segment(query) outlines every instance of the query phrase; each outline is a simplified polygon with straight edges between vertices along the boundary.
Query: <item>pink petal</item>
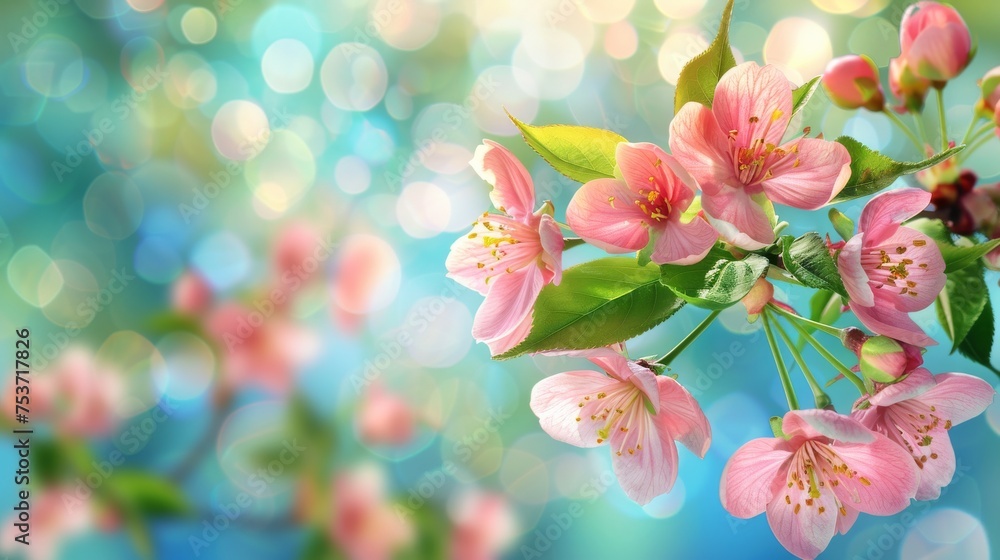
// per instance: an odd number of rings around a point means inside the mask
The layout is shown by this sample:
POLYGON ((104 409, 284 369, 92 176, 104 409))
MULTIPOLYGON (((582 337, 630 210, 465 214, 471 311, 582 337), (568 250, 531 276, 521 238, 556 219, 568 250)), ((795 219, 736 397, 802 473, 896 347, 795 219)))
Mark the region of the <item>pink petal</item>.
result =
POLYGON ((759 249, 774 242, 774 234, 769 220, 763 209, 741 188, 724 187, 715 194, 709 195, 707 191, 703 193, 702 204, 709 221, 725 240, 738 247, 750 250, 759 249))
MULTIPOLYGON (((906 266, 908 292, 900 295, 900 290, 888 290, 888 286, 882 290, 891 295, 894 306, 898 309, 911 312, 924 309, 934 301, 946 284, 945 264, 937 244, 931 238, 916 230, 904 226, 897 229, 878 246, 871 248, 885 250, 897 258, 905 257, 911 260, 912 264, 906 266), (900 246, 906 251, 900 255, 898 253, 900 246)), ((872 280, 877 281, 878 276, 872 274, 872 280)))
POLYGON ((923 30, 916 38, 906 56, 909 61, 913 64, 915 72, 922 77, 932 80, 947 81, 957 76, 965 67, 969 60, 971 38, 968 30, 964 24, 949 23, 941 27, 931 27, 923 30))
POLYGON ((495 339, 485 341, 490 351, 491 355, 495 357, 512 349, 525 340, 530 332, 533 322, 533 314, 529 312, 512 331, 505 335, 495 339))
MULTIPOLYGON (((812 559, 819 555, 828 545, 836 531, 839 514, 837 505, 831 493, 827 491, 814 498, 808 494, 808 485, 802 491, 794 484, 790 489, 786 486, 771 499, 767 506, 767 518, 772 531, 777 539, 789 552, 803 559, 812 559), (812 506, 806 505, 805 499, 810 499, 812 506), (824 509, 823 513, 818 512, 820 507, 824 509)), ((788 481, 793 481, 789 476, 788 481)))
POLYGON ((861 323, 874 332, 917 346, 924 347, 936 345, 936 341, 928 336, 909 316, 906 312, 897 310, 889 305, 875 305, 868 307, 852 304, 851 308, 861 323))
POLYGON ((845 505, 842 504, 844 508, 843 512, 840 512, 837 517, 837 532, 841 534, 847 534, 856 521, 859 515, 859 511, 851 506, 845 505))
POLYGON ((859 306, 869 307, 874 305, 874 296, 869 281, 868 275, 861 264, 861 258, 863 235, 859 234, 850 239, 841 250, 838 256, 838 268, 847 290, 851 302, 859 306))
POLYGON ((485 296, 489 289, 486 279, 492 272, 486 267, 480 267, 479 264, 487 262, 486 258, 491 258, 481 239, 464 236, 455 241, 452 245, 446 261, 447 276, 465 287, 476 291, 485 296))
POLYGON ((691 222, 684 224, 678 220, 670 220, 663 226, 663 231, 655 243, 651 259, 655 264, 672 264, 685 265, 697 263, 703 259, 718 240, 719 234, 709 223, 699 217, 695 217, 691 222))
MULTIPOLYGON (((919 434, 920 437, 930 437, 930 442, 925 446, 913 446, 913 458, 920 462, 918 486, 914 497, 918 500, 930 500, 937 499, 940 495, 941 489, 951 483, 956 469, 956 459, 953 447, 948 432, 942 428, 930 431, 926 434, 919 434)), ((912 445, 913 439, 909 439, 912 445)))
POLYGON ((564 356, 585 358, 601 368, 610 376, 620 381, 624 381, 633 375, 629 367, 629 360, 624 356, 625 348, 620 342, 609 346, 589 349, 557 350, 541 352, 540 354, 548 356, 564 356))
POLYGON ((840 483, 834 487, 835 495, 845 504, 862 512, 877 515, 892 515, 906 508, 915 494, 919 480, 916 466, 906 450, 882 434, 874 434, 875 441, 865 444, 850 443, 838 444, 831 447, 847 467, 847 472, 840 471, 836 476, 840 483))
POLYGON ((721 78, 717 86, 712 104, 712 111, 722 131, 736 131, 736 146, 747 147, 756 139, 763 137, 766 143, 779 145, 790 120, 792 107, 791 84, 781 71, 774 65, 759 66, 756 62, 746 62, 731 69, 721 78))
POLYGON ((786 156, 779 164, 772 167, 773 177, 763 182, 762 186, 769 199, 775 202, 802 209, 816 209, 826 204, 844 188, 851 174, 850 165, 850 157, 845 147, 839 143, 815 138, 804 138, 785 144, 784 149, 790 152, 793 145, 797 145, 798 152, 786 156))
POLYGON ((925 368, 919 368, 910 372, 904 380, 882 387, 874 396, 870 397, 869 401, 873 407, 887 407, 905 400, 914 398, 926 392, 935 386, 935 379, 925 368))
POLYGON ((596 447, 599 436, 597 432, 604 424, 589 421, 589 417, 599 405, 594 395, 618 386, 622 383, 595 371, 580 370, 562 373, 545 378, 538 382, 531 391, 530 408, 539 419, 542 429, 554 439, 579 447, 596 447), (580 402, 587 403, 586 407, 579 407, 580 402), (577 422, 576 417, 588 420, 577 422), (590 402, 584 399, 589 396, 590 402))
POLYGON ((865 246, 872 246, 880 243, 894 232, 902 222, 925 210, 930 203, 931 197, 930 193, 921 189, 911 188, 902 188, 876 195, 868 202, 862 211, 858 225, 858 231, 865 235, 865 246))
POLYGON ((620 143, 616 150, 616 161, 624 179, 632 191, 638 196, 638 192, 654 189, 658 192, 676 209, 685 210, 694 198, 694 192, 691 186, 684 183, 674 170, 679 170, 689 181, 693 181, 684 169, 675 162, 674 158, 652 143, 620 143))
POLYGON ((631 374, 627 379, 641 391, 645 398, 653 408, 654 414, 660 413, 660 406, 661 398, 659 392, 659 387, 657 381, 658 376, 649 369, 632 361, 627 361, 627 368, 631 374))
POLYGON ((638 404, 625 414, 635 414, 634 420, 628 432, 615 431, 611 436, 610 442, 613 469, 621 487, 628 497, 640 505, 644 505, 657 496, 670 491, 676 479, 678 458, 676 447, 670 433, 659 429, 655 424, 643 405, 638 404), (639 433, 647 435, 640 440, 639 433))
POLYGON ((669 143, 671 151, 676 159, 698 183, 704 192, 714 194, 725 186, 738 184, 733 169, 733 158, 731 148, 725 131, 721 128, 711 110, 696 102, 689 102, 683 106, 671 122, 669 143))
POLYGON ((496 208, 518 220, 526 220, 532 213, 534 205, 534 189, 532 179, 524 167, 511 152, 501 145, 491 140, 484 140, 483 144, 478 147, 470 164, 483 180, 493 186, 490 196, 496 208))
POLYGON ((636 196, 624 181, 616 179, 598 179, 584 183, 576 193, 567 208, 567 222, 573 232, 589 243, 611 253, 619 253, 635 251, 643 248, 648 244, 649 236, 645 222, 648 218, 634 202, 636 196))
POLYGON ((711 443, 711 427, 699 404, 694 398, 682 385, 672 378, 667 376, 657 376, 656 381, 659 387, 659 413, 655 420, 660 425, 661 429, 669 430, 673 438, 687 447, 690 451, 703 458, 711 443))
POLYGON ((854 419, 831 410, 814 409, 789 411, 783 416, 782 429, 787 435, 794 437, 799 436, 811 439, 821 436, 840 442, 861 443, 869 443, 874 440, 875 434, 854 419))
POLYGON ((564 247, 564 240, 561 229, 556 221, 550 215, 544 214, 540 217, 539 228, 539 236, 543 251, 542 258, 547 270, 550 274, 550 278, 546 278, 546 283, 551 282, 557 285, 561 282, 562 270, 562 254, 564 247))
POLYGON ((544 284, 541 270, 536 266, 529 266, 508 274, 503 273, 494 279, 485 300, 478 310, 474 320, 472 332, 474 338, 479 341, 492 341, 508 335, 518 327, 526 316, 530 316, 535 301, 544 284))
POLYGON ((779 438, 759 438, 751 441, 740 447, 728 461, 722 474, 720 486, 720 499, 725 509, 734 516, 742 518, 750 518, 764 512, 772 496, 772 485, 776 481, 784 484, 787 462, 792 455, 788 442, 779 438))
POLYGON ((942 419, 950 421, 952 425, 957 425, 981 414, 994 401, 995 391, 991 385, 983 379, 962 373, 945 373, 933 377, 937 385, 920 395, 920 400, 929 405, 935 406, 937 413, 942 419))

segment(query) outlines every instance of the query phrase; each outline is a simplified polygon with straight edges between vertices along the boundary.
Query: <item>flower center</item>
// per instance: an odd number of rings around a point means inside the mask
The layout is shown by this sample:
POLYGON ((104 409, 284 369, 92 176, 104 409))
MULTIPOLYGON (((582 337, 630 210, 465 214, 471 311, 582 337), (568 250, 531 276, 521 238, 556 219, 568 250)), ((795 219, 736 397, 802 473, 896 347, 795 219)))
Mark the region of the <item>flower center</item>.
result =
POLYGON ((616 454, 620 457, 624 452, 631 455, 642 448, 642 443, 645 439, 645 418, 641 415, 646 413, 642 393, 638 388, 628 382, 621 382, 619 387, 606 391, 599 392, 595 395, 587 395, 578 403, 579 415, 575 418, 576 422, 588 421, 599 425, 596 442, 600 444, 609 439, 613 433, 620 432, 623 436, 616 454))
POLYGON ((909 450, 919 468, 923 469, 926 461, 938 459, 938 453, 926 453, 933 440, 931 432, 941 429, 949 430, 952 426, 952 422, 937 415, 937 407, 910 399, 893 405, 887 419, 888 429, 895 433, 886 434, 909 450))
MULTIPOLYGON (((734 170, 741 183, 745 186, 755 185, 774 176, 773 168, 786 157, 798 153, 798 143, 793 144, 789 150, 777 146, 767 141, 767 136, 773 124, 785 114, 779 109, 774 109, 767 124, 761 132, 759 137, 751 138, 747 141, 740 138, 740 129, 730 130, 728 136, 733 152, 733 160, 734 170)), ((761 120, 756 116, 751 116, 748 120, 748 129, 751 135, 756 128, 756 124, 761 120)), ((800 159, 796 157, 791 167, 796 167, 800 166, 800 159)), ((810 130, 807 126, 804 130, 804 136, 809 134, 810 130)))
MULTIPOLYGON (((635 199, 634 202, 642 211, 649 218, 658 222, 669 217, 671 210, 670 202, 662 195, 661 190, 666 185, 661 185, 657 178, 652 175, 648 177, 649 186, 648 190, 640 188, 637 193, 640 198, 635 199)), ((662 164, 662 160, 658 159, 653 164, 654 168, 659 168, 662 164)))
POLYGON ((851 479, 855 478, 866 487, 872 483, 866 478, 858 475, 857 471, 850 468, 830 446, 816 441, 807 441, 795 453, 789 466, 789 473, 785 483, 788 489, 796 488, 800 491, 785 493, 784 501, 797 515, 803 507, 817 509, 817 514, 826 513, 825 499, 830 498, 840 514, 846 516, 847 510, 831 489, 840 486, 842 476, 851 479), (797 496, 792 500, 793 493, 797 496))
MULTIPOLYGON (((912 257, 919 253, 911 253, 907 255, 909 246, 904 245, 884 246, 875 248, 862 255, 861 259, 863 268, 867 271, 869 279, 875 289, 897 289, 899 295, 908 295, 916 298, 919 294, 918 285, 919 274, 911 277, 911 273, 914 267, 921 269, 927 269, 929 265, 925 262, 916 263, 912 257)), ((927 242, 923 239, 913 239, 911 247, 917 248, 925 246, 927 242)))
POLYGON ((473 231, 467 235, 469 239, 479 239, 482 243, 483 248, 488 251, 489 258, 484 261, 477 262, 477 269, 487 269, 488 273, 484 278, 484 282, 488 284, 491 279, 502 273, 510 274, 534 262, 536 255, 528 251, 523 251, 517 246, 525 241, 532 241, 532 234, 536 239, 538 235, 525 225, 503 216, 493 215, 486 212, 473 225, 473 231))

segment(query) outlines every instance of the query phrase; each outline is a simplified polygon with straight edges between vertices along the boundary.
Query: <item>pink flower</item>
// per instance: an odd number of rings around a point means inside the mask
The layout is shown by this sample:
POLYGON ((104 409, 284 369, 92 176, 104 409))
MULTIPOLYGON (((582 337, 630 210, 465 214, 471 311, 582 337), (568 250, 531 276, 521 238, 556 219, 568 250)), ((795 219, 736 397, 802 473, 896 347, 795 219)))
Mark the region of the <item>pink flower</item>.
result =
POLYGON ((474 319, 473 337, 489 346, 492 354, 497 355, 513 347, 527 336, 531 326, 532 307, 542 287, 549 283, 557 284, 561 281, 563 239, 560 229, 551 216, 553 206, 547 202, 536 212, 532 213, 535 195, 532 181, 526 169, 508 150, 493 141, 485 140, 470 163, 480 176, 494 187, 489 196, 501 214, 484 213, 475 223, 471 233, 453 243, 446 262, 448 276, 461 284, 486 296, 474 319))
POLYGON ((863 55, 848 55, 831 60, 823 73, 822 84, 829 97, 837 106, 847 109, 855 109, 863 107, 872 111, 881 111, 884 106, 884 97, 877 68, 871 59, 863 55))
POLYGON ((948 5, 923 0, 909 6, 903 16, 900 27, 901 58, 905 58, 915 74, 931 81, 942 82, 954 78, 967 66, 971 59, 971 37, 967 26, 956 10, 948 5))
POLYGON ((702 458, 711 442, 711 429, 697 401, 675 380, 668 376, 657 376, 649 369, 620 355, 607 353, 592 356, 591 360, 606 371, 608 375, 588 370, 572 371, 551 376, 537 383, 532 391, 530 407, 539 418, 541 427, 554 439, 580 447, 594 447, 606 442, 610 443, 614 471, 625 493, 638 504, 646 504, 653 498, 670 490, 677 476, 677 452, 674 440, 678 440, 702 458))
POLYGON ((923 309, 932 303, 945 284, 944 262, 936 243, 924 234, 900 223, 925 209, 930 200, 931 194, 919 189, 905 188, 876 195, 867 204, 862 212, 859 223, 859 233, 849 240, 839 254, 839 268, 850 298, 850 307, 861 322, 872 331, 911 344, 923 347, 936 344, 907 314, 923 309))
POLYGON ((175 281, 172 287, 172 301, 174 309, 182 313, 190 315, 197 315, 207 310, 211 303, 213 296, 213 289, 204 278, 196 272, 190 271, 185 273, 175 281))
POLYGON ((977 416, 985 410, 993 400, 995 391, 986 381, 966 374, 948 373, 932 376, 926 369, 918 368, 909 373, 905 379, 890 385, 884 385, 872 396, 859 399, 851 415, 863 425, 886 436, 911 455, 919 474, 919 484, 915 497, 919 500, 936 499, 940 494, 940 489, 950 483, 956 469, 956 460, 948 432, 953 426, 977 416), (862 409, 866 402, 871 405, 862 409))
POLYGON ((5 553, 23 553, 28 560, 48 560, 56 558, 62 547, 61 541, 68 540, 90 529, 95 525, 96 517, 89 499, 78 498, 77 488, 67 485, 40 489, 31 488, 30 533, 28 537, 29 546, 25 546, 14 540, 20 533, 14 524, 19 522, 16 515, 8 519, 0 533, 3 543, 0 548, 5 553))
POLYGON ((883 435, 868 430, 856 420, 832 411, 815 409, 789 412, 783 417, 782 430, 787 438, 759 438, 744 445, 729 459, 722 476, 720 495, 724 507, 735 517, 750 518, 766 511, 768 522, 778 541, 793 554, 801 558, 813 559, 827 547, 835 532, 846 533, 856 520, 859 512, 877 515, 892 515, 907 507, 917 488, 917 469, 904 450, 883 435))
POLYGON ((686 223, 681 218, 695 198, 695 182, 674 158, 655 145, 647 143, 619 143, 616 152, 616 160, 623 179, 597 179, 584 184, 574 196, 567 210, 567 221, 571 229, 587 242, 613 253, 636 251, 646 247, 652 234, 656 235, 651 260, 656 263, 691 264, 700 261, 715 243, 719 234, 706 222, 698 216, 686 223))
POLYGON ((730 69, 717 84, 712 109, 693 102, 684 105, 672 122, 670 130, 670 148, 675 157, 703 188, 702 205, 710 221, 728 242, 743 248, 758 249, 772 243, 775 238, 768 212, 772 201, 803 209, 815 209, 824 205, 845 186, 850 175, 850 157, 843 145, 818 138, 800 137, 781 145, 792 111, 791 84, 776 67, 748 62, 730 69))
POLYGON ((515 540, 517 533, 517 520, 504 494, 475 491, 466 491, 449 510, 453 526, 450 555, 451 560, 492 560, 500 557, 502 552, 515 540))
POLYGON ((396 512, 386 500, 384 472, 372 464, 338 474, 333 485, 332 515, 329 529, 331 538, 349 558, 369 560, 388 560, 399 550, 412 542, 415 536, 412 524, 396 512))
POLYGON ((357 416, 357 423, 359 434, 362 440, 369 444, 382 445, 404 445, 412 439, 416 422, 416 415, 411 405, 403 397, 386 391, 380 382, 375 382, 368 389, 364 397, 359 404, 357 416))
POLYGON ((895 109, 899 112, 918 112, 922 109, 926 95, 931 85, 930 81, 915 74, 905 58, 901 56, 890 60, 889 69, 889 81, 890 89, 893 93, 903 104, 895 109))

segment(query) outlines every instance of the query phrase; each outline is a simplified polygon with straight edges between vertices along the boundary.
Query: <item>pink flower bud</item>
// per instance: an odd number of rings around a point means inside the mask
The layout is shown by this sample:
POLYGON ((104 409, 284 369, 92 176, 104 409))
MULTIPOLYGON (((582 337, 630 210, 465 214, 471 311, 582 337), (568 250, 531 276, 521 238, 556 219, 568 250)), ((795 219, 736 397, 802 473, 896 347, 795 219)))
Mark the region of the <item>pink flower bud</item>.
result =
POLYGON ((922 356, 919 348, 884 336, 876 336, 867 339, 861 345, 859 355, 859 365, 862 375, 871 380, 882 383, 890 383, 919 366, 923 363, 922 356))
POLYGON ((950 6, 936 2, 924 1, 911 5, 904 14, 900 28, 901 58, 905 58, 916 75, 935 82, 942 82, 955 78, 969 63, 973 53, 971 49, 971 38, 968 27, 955 9, 950 6))
POLYGON ((849 55, 834 59, 828 64, 822 78, 822 84, 829 97, 837 106, 847 109, 855 109, 863 107, 872 111, 881 111, 884 106, 884 96, 879 79, 878 69, 871 59, 863 55, 849 55))
POLYGON ((923 108, 924 99, 931 84, 929 80, 915 75, 905 58, 901 56, 890 60, 889 69, 889 79, 890 91, 904 104, 896 109, 900 111, 918 112, 923 108))
POLYGON ((760 314, 765 306, 772 300, 774 293, 774 286, 764 278, 759 278, 751 290, 742 300, 742 302, 746 308, 751 320, 756 319, 756 316, 760 314))
POLYGON ((1000 100, 1000 66, 992 69, 985 74, 979 83, 983 95, 975 107, 981 113, 984 118, 992 118, 1000 100))

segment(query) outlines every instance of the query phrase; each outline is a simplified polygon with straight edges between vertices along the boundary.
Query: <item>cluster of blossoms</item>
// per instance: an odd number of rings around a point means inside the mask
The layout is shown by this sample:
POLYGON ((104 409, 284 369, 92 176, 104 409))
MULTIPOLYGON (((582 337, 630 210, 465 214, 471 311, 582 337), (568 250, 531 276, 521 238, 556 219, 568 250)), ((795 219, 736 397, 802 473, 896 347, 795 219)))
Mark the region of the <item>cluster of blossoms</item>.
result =
MULTIPOLYGON (((629 142, 583 127, 531 127, 515 120, 527 142, 558 170, 582 183, 566 210, 566 225, 556 222, 552 202, 537 203, 529 171, 506 148, 487 139, 477 150, 471 166, 492 186, 491 199, 499 213, 483 213, 469 234, 454 243, 446 264, 450 278, 486 296, 474 320, 473 336, 502 358, 528 353, 584 357, 600 369, 564 372, 541 380, 531 392, 531 406, 543 430, 555 439, 581 448, 608 444, 615 473, 626 495, 641 505, 670 490, 677 476, 677 441, 702 458, 711 444, 711 428, 699 404, 666 367, 724 308, 742 301, 752 322, 761 318, 789 404, 789 412, 771 421, 775 437, 749 441, 728 460, 721 482, 721 502, 734 516, 746 518, 765 513, 778 542, 798 557, 814 558, 824 550, 836 532, 846 533, 861 513, 892 516, 913 500, 935 499, 952 478, 957 464, 947 430, 983 412, 995 397, 991 384, 961 372, 934 375, 922 366, 924 349, 937 343, 909 316, 940 299, 950 274, 982 275, 981 258, 997 245, 951 236, 1000 226, 992 191, 970 188, 977 203, 966 192, 955 198, 973 215, 977 227, 960 232, 942 199, 945 181, 960 185, 963 173, 943 176, 963 146, 949 146, 943 129, 943 152, 909 168, 936 178, 930 189, 900 188, 875 195, 864 207, 857 224, 835 210, 829 214, 842 242, 812 234, 781 237, 774 204, 809 210, 878 192, 900 175, 878 170, 871 158, 886 158, 848 138, 835 141, 786 132, 811 86, 796 89, 776 67, 734 62, 725 41, 718 40, 699 58, 726 68, 707 100, 688 93, 684 71, 678 84, 678 111, 670 126, 669 153, 654 144, 629 142), (713 310, 708 318, 661 359, 629 359, 624 342, 665 320, 685 302, 713 310), (784 321, 838 373, 858 388, 860 396, 847 413, 837 412, 780 321, 784 321), (835 315, 807 318, 774 298, 773 280, 815 288, 835 315), (562 270, 562 252, 584 241, 613 254, 637 252, 637 258, 612 258, 562 270), (779 341, 799 366, 817 401, 814 409, 799 408, 779 341), (625 278, 654 278, 654 297, 646 300, 596 273, 608 265, 625 278), (811 334, 817 332, 833 335, 856 356, 857 366, 848 367, 811 334), (870 334, 854 327, 838 328, 831 324, 848 309, 870 334), (588 318, 622 328, 580 329, 588 318), (673 310, 661 313, 662 299, 679 302, 673 310), (612 169, 592 163, 602 158, 613 163, 612 169), (589 140, 588 154, 573 151, 589 140)), ((890 87, 901 103, 897 111, 919 113, 929 88, 941 90, 971 59, 969 31, 952 7, 922 1, 906 11, 901 27, 901 55, 890 64, 890 87)), ((877 69, 869 58, 856 56, 834 60, 821 83, 837 105, 884 112, 912 134, 886 104, 877 69)), ((1000 71, 986 77, 978 114, 986 114, 997 101, 1000 71)))

